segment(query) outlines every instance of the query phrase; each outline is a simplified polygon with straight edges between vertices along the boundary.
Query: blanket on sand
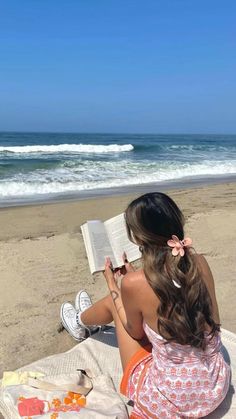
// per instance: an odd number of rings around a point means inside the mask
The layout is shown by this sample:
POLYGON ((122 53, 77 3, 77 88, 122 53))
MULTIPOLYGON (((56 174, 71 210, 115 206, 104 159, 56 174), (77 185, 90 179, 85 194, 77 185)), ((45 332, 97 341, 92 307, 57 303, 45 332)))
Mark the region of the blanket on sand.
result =
MULTIPOLYGON (((50 356, 23 367, 18 370, 23 371, 37 371, 49 375, 71 373, 78 368, 78 364, 83 365, 83 369, 91 369, 94 375, 104 373, 111 376, 116 389, 119 393, 119 386, 122 376, 122 370, 114 328, 110 327, 100 333, 95 334, 83 342, 75 346, 67 352, 50 356)), ((231 364, 232 372, 232 378, 230 388, 227 397, 222 403, 211 415, 207 416, 208 419, 217 419, 219 418, 236 419, 236 398, 235 394, 236 382, 236 334, 223 329, 222 330, 223 353, 227 362, 231 364)), ((15 418, 7 408, 3 400, 0 389, 0 411, 5 419, 11 419, 15 418)), ((129 401, 124 399, 127 403, 129 401)))

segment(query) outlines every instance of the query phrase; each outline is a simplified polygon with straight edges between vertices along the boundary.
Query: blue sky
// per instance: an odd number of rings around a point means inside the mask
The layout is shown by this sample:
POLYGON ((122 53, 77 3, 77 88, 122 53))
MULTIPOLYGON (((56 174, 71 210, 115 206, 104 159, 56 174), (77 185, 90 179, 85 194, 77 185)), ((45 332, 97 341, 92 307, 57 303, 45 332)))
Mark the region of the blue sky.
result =
POLYGON ((236 133, 236 1, 208 0, 148 0, 142 1, 116 0, 9 0, 0 2, 0 130, 21 131, 122 132, 133 133, 236 133))

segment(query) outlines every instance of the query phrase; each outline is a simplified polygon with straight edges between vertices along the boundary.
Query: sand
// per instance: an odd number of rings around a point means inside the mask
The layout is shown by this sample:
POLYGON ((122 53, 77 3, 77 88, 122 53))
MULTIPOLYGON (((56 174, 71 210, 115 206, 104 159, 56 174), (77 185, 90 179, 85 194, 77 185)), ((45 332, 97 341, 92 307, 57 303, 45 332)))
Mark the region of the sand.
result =
MULTIPOLYGON (((0 251, 1 273, 0 318, 1 341, 0 348, 0 377, 3 370, 12 370, 43 357, 70 349, 76 342, 65 331, 58 333, 60 305, 65 301, 73 301, 78 290, 84 288, 89 292, 94 300, 104 296, 107 291, 105 281, 101 273, 91 277, 89 270, 80 229, 80 225, 88 219, 98 218, 104 220, 121 212, 135 195, 125 195, 79 201, 55 203, 22 207, 0 209, 0 251)), ((236 309, 234 304, 236 292, 236 209, 236 182, 168 192, 180 206, 186 215, 186 233, 192 237, 195 249, 206 256, 215 277, 216 291, 220 310, 222 326, 236 333, 236 309)))

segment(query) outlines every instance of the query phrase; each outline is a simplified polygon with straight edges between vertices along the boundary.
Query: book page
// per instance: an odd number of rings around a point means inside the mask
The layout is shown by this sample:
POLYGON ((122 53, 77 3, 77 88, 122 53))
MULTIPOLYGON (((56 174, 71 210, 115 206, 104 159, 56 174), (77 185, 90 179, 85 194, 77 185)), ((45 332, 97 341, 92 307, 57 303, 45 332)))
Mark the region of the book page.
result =
POLYGON ((121 267, 124 263, 122 257, 123 253, 126 252, 129 262, 131 262, 140 258, 141 258, 141 254, 137 245, 133 243, 128 239, 126 227, 125 222, 124 215, 123 213, 104 222, 104 224, 116 259, 117 266, 121 267))
POLYGON ((96 271, 93 254, 93 250, 91 244, 88 231, 87 223, 81 226, 81 229, 85 247, 88 260, 91 273, 95 272, 96 271))
POLYGON ((98 271, 104 270, 105 262, 105 257, 110 257, 114 267, 116 266, 116 260, 114 256, 114 253, 110 244, 108 236, 105 228, 103 223, 99 220, 92 220, 81 226, 81 228, 83 235, 91 273, 98 271))

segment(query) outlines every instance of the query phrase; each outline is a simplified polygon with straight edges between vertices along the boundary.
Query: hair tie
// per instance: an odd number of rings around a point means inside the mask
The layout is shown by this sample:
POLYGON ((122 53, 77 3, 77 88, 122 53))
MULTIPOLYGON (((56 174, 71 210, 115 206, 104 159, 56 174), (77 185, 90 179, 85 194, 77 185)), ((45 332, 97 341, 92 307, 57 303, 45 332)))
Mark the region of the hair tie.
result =
POLYGON ((168 240, 167 242, 168 246, 172 248, 172 254, 173 256, 177 256, 180 255, 181 257, 184 256, 185 252, 184 248, 189 247, 191 247, 192 243, 192 242, 191 238, 187 237, 182 240, 178 240, 180 239, 175 235, 172 235, 172 239, 168 240))

